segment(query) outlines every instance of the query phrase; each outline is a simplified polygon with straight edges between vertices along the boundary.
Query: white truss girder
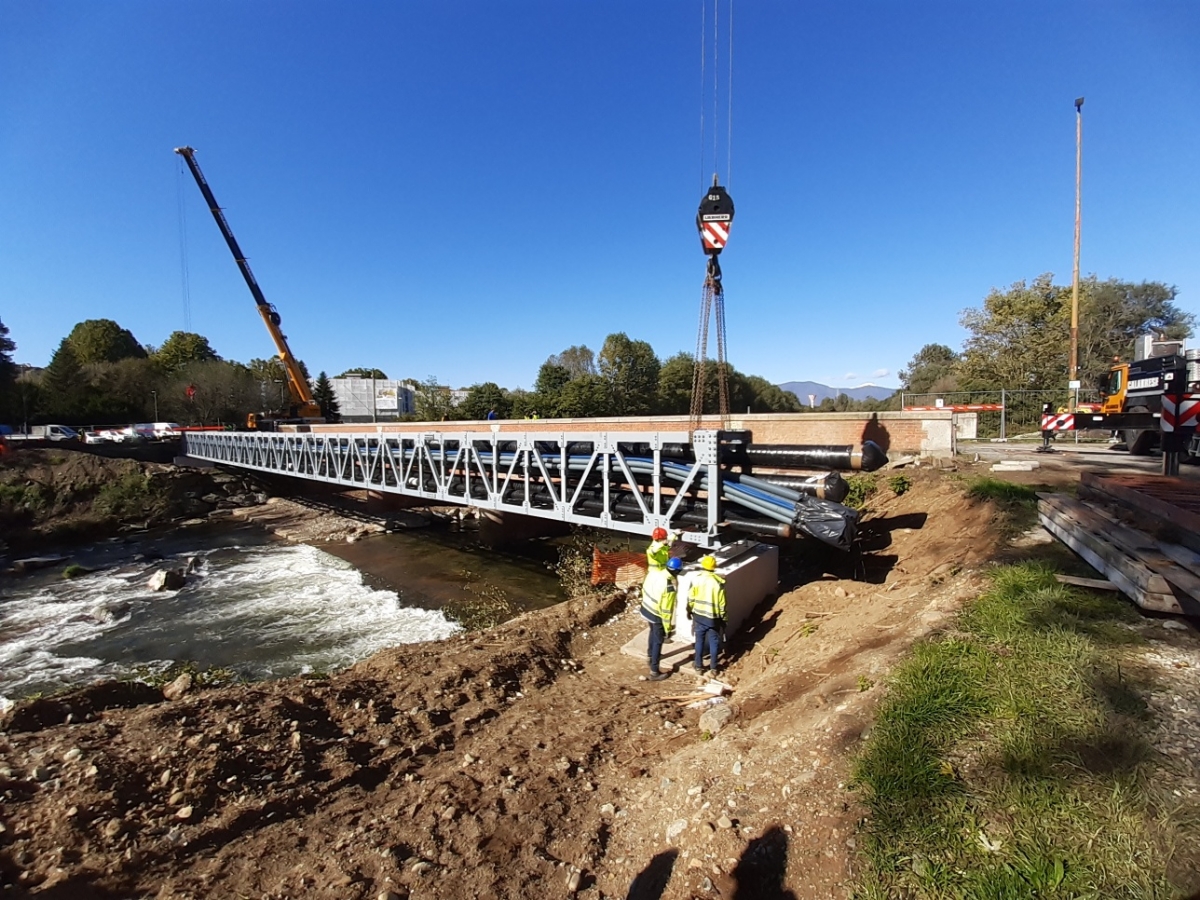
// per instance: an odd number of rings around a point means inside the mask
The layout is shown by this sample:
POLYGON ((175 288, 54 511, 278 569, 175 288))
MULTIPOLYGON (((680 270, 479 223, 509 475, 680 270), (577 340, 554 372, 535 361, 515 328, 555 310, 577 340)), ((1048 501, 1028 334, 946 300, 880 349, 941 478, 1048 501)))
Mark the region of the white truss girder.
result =
POLYGON ((459 504, 556 520, 648 536, 655 527, 670 528, 688 494, 705 497, 707 530, 692 522, 683 539, 708 547, 717 546, 721 513, 718 490, 698 491, 701 481, 709 486, 721 484, 717 432, 471 432, 369 433, 185 432, 184 454, 189 457, 231 467, 422 499, 432 504, 459 504), (695 454, 682 485, 663 476, 661 449, 665 444, 691 444, 695 454), (645 474, 646 456, 628 449, 637 444, 651 447, 653 463, 651 475, 645 474), (613 512, 618 497, 636 502, 637 514, 613 512), (629 460, 636 459, 641 472, 635 474, 629 460))

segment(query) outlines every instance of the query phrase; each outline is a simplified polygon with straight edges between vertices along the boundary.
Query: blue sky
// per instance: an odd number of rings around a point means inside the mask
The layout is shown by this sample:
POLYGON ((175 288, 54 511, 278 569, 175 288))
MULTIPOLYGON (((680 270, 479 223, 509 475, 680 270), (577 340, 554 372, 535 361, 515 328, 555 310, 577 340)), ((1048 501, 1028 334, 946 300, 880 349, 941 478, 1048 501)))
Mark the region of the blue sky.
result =
MULTIPOLYGON (((651 343, 661 358, 694 348, 704 261, 694 226, 695 209, 714 167, 712 113, 701 141, 701 9, 713 1, 212 2, 9 0, 0 8, 0 316, 18 345, 16 360, 41 366, 78 320, 110 317, 152 345, 189 324, 228 359, 267 357, 273 350, 232 260, 172 147, 190 143, 268 299, 278 306, 293 350, 316 373, 369 364, 399 377, 529 388, 546 356, 619 330, 651 343)), ((1176 284, 1183 309, 1200 309, 1200 2, 831 2, 735 0, 731 161, 726 159, 727 0, 721 0, 717 167, 738 208, 724 267, 729 358, 741 370, 774 380, 896 384, 896 373, 924 343, 962 344, 957 315, 991 290, 1048 271, 1070 283, 1074 216, 1075 97, 1084 95, 1083 274, 1176 284)))

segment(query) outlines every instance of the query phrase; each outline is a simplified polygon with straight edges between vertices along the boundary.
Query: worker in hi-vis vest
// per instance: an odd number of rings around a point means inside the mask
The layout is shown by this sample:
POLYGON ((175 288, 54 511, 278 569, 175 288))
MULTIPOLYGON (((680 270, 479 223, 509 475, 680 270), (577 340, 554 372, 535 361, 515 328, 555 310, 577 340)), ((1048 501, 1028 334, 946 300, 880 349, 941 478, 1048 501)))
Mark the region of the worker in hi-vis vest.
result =
POLYGON ((679 558, 669 558, 663 567, 651 565, 642 586, 641 615, 649 622, 648 646, 649 681, 661 681, 670 675, 659 670, 662 646, 673 634, 673 621, 677 592, 677 574, 683 566, 679 558))
POLYGON ((676 531, 670 534, 663 527, 656 527, 652 533, 652 541, 646 550, 647 564, 650 569, 667 567, 671 545, 680 538, 682 532, 676 531))
POLYGON ((703 662, 706 649, 709 660, 708 670, 713 676, 719 672, 718 657, 726 620, 726 599, 724 587, 725 579, 715 572, 716 560, 712 555, 705 555, 700 562, 702 571, 697 574, 690 588, 686 608, 687 616, 692 622, 695 644, 694 669, 701 674, 704 670, 703 662))

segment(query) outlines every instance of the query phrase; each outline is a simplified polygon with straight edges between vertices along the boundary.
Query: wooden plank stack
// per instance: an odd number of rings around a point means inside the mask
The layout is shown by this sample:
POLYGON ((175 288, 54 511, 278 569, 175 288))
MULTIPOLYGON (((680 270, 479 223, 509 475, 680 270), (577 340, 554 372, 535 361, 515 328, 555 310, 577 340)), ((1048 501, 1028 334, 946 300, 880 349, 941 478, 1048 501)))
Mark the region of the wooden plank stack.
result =
MULTIPOLYGON (((1132 509, 1103 490, 1106 479, 1093 477, 1089 486, 1089 501, 1079 500, 1063 494, 1039 494, 1039 519, 1044 527, 1077 553, 1143 609, 1200 617, 1200 552, 1122 521, 1132 509)), ((1159 528, 1135 513, 1136 524, 1157 532, 1159 528)), ((1159 512, 1170 516, 1169 504, 1157 500, 1159 512)), ((1119 485, 1121 492, 1128 492, 1128 485, 1119 485)))

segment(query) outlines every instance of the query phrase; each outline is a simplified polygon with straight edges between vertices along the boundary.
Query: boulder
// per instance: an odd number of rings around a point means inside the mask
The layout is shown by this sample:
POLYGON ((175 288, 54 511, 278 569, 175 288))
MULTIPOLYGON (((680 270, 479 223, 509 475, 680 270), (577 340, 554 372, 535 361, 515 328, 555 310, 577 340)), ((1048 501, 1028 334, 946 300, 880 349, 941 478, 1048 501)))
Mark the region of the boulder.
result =
POLYGON ((162 693, 165 699, 172 701, 176 700, 183 696, 191 687, 193 683, 193 678, 191 674, 186 672, 180 675, 169 684, 162 689, 162 693))
POLYGON ((151 590, 158 591, 169 591, 178 590, 185 585, 185 576, 181 570, 173 569, 164 569, 153 573, 146 586, 151 590))
POLYGON ((722 703, 708 709, 700 716, 699 727, 701 731, 715 734, 733 718, 733 711, 727 703, 722 703))

